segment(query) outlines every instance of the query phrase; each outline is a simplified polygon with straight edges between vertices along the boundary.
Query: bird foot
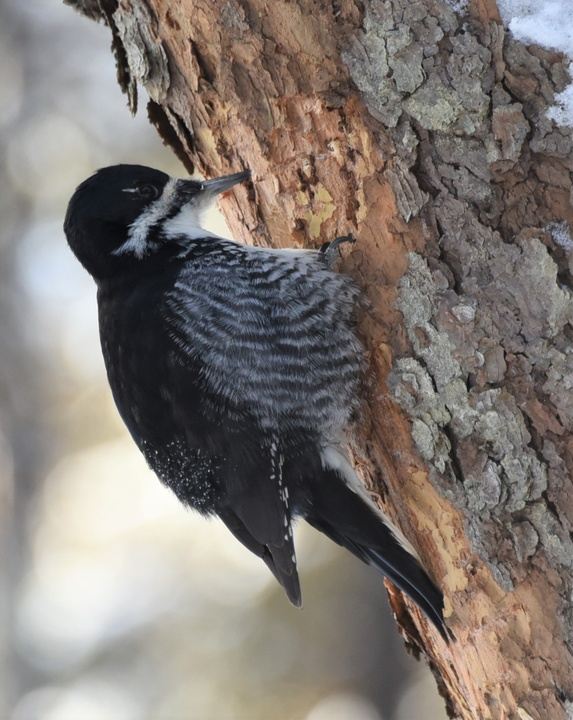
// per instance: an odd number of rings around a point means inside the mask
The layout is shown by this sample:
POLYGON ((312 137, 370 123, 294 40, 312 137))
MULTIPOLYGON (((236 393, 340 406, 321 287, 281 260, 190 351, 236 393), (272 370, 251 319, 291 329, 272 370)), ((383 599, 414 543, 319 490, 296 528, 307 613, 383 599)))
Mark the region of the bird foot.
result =
POLYGON ((339 236, 332 241, 323 243, 319 251, 330 258, 335 253, 333 252, 343 244, 348 243, 354 244, 356 240, 351 234, 343 236, 339 236))

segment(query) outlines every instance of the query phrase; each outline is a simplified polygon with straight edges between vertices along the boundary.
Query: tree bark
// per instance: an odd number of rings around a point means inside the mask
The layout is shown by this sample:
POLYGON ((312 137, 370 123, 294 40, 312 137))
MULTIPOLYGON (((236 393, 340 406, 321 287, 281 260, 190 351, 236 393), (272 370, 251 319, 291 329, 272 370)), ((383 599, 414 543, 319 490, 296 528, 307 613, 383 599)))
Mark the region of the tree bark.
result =
POLYGON ((570 599, 573 586, 573 460, 572 247, 566 227, 573 225, 573 134, 547 120, 545 110, 569 79, 562 56, 514 41, 501 26, 494 0, 474 0, 461 16, 442 0, 273 0, 67 0, 81 10, 106 21, 112 30, 119 79, 135 112, 138 82, 149 92, 149 118, 188 168, 212 176, 249 167, 253 172, 253 191, 240 188, 221 205, 235 238, 276 247, 315 246, 351 231, 359 240, 343 264, 361 283, 372 305, 362 324, 371 366, 364 418, 354 455, 367 483, 412 541, 445 593, 447 619, 458 640, 447 648, 412 605, 389 586, 393 607, 407 640, 426 654, 453 717, 559 720, 573 715, 573 616, 570 599))

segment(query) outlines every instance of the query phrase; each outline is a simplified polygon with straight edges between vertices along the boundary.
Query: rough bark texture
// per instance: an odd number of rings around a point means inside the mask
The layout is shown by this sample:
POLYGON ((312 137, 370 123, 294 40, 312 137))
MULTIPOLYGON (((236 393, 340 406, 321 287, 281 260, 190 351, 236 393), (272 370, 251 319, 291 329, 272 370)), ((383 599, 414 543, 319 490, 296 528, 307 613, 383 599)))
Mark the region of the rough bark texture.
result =
POLYGON ((573 585, 573 461, 572 246, 572 132, 557 128, 544 116, 547 106, 567 82, 566 63, 558 55, 516 42, 503 31, 493 0, 476 0, 462 16, 441 0, 383 0, 315 2, 311 0, 69 0, 71 4, 105 20, 112 27, 119 79, 135 109, 138 82, 148 90, 150 119, 188 167, 212 176, 247 166, 254 172, 254 195, 241 188, 222 207, 236 238, 276 246, 315 245, 351 230, 360 241, 344 263, 365 288, 372 306, 362 325, 371 355, 372 374, 357 461, 371 487, 414 543, 445 592, 449 622, 458 640, 448 649, 398 592, 389 590, 398 619, 412 643, 426 652, 452 714, 464 718, 560 719, 573 716, 573 615, 570 604, 573 585))

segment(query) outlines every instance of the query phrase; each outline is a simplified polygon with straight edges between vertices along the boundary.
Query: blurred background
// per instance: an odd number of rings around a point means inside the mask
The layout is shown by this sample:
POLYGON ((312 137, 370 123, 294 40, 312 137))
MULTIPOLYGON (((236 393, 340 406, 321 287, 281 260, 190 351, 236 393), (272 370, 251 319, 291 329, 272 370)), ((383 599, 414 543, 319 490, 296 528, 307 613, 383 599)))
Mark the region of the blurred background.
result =
POLYGON ((391 619, 383 586, 376 574, 307 528, 296 529, 305 606, 301 612, 291 608, 263 563, 244 550, 222 526, 186 512, 149 472, 118 419, 107 384, 99 348, 94 286, 68 249, 61 229, 67 202, 76 185, 98 167, 119 162, 147 163, 177 175, 185 173, 148 124, 144 113, 132 119, 117 85, 108 29, 84 19, 56 0, 2 0, 0 8, 0 611, 0 718, 10 720, 414 720, 446 717, 427 667, 407 656, 391 619))

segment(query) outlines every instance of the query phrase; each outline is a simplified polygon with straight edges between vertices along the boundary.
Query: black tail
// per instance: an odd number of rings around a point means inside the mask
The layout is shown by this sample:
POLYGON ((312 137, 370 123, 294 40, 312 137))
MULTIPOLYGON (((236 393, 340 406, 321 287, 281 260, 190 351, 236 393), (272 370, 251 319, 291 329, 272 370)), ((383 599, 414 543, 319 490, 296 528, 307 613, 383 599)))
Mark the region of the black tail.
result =
POLYGON ((401 543, 400 539, 384 521, 382 516, 363 496, 349 488, 337 472, 327 470, 319 479, 312 482, 311 489, 312 494, 311 507, 305 516, 309 523, 365 562, 374 566, 419 606, 447 642, 454 637, 445 624, 443 616, 443 595, 427 574, 415 556, 401 543))
POLYGON ((228 509, 221 509, 218 515, 237 539, 248 549, 262 559, 284 589, 291 603, 297 607, 302 607, 302 599, 294 552, 292 536, 287 532, 287 540, 279 545, 273 544, 265 545, 257 541, 238 516, 232 511, 228 509))

